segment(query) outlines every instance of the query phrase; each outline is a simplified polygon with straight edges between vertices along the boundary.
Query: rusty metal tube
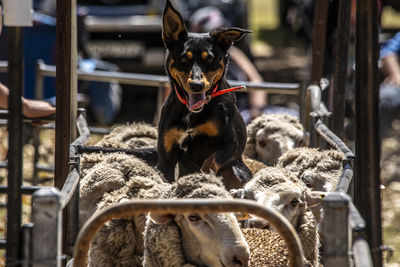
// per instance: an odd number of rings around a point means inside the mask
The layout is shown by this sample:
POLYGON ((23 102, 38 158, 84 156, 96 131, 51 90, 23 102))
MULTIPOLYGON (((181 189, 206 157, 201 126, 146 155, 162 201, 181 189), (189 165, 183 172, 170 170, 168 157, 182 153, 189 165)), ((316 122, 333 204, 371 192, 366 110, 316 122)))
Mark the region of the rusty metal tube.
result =
POLYGON ((288 247, 289 262, 291 267, 304 266, 304 252, 299 238, 294 228, 286 218, 278 212, 260 205, 253 201, 247 200, 226 200, 204 199, 189 199, 169 200, 163 199, 161 200, 132 200, 120 203, 99 212, 88 220, 81 229, 74 249, 74 266, 79 267, 86 266, 87 256, 91 239, 104 223, 112 219, 146 213, 150 211, 154 213, 187 213, 195 211, 198 212, 243 212, 253 214, 268 220, 274 226, 284 239, 288 247))

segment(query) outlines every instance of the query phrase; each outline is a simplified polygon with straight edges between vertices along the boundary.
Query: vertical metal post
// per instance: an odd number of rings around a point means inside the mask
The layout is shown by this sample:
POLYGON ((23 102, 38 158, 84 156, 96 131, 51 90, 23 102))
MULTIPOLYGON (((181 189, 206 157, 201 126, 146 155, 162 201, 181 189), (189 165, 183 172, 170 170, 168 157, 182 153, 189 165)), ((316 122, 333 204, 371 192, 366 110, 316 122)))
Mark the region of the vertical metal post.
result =
POLYGON ((324 266, 330 267, 343 266, 349 266, 349 254, 350 236, 348 219, 349 209, 348 205, 349 203, 349 199, 345 194, 336 192, 328 195, 323 201, 323 205, 325 212, 322 223, 323 249, 324 266))
POLYGON ((32 249, 33 267, 48 267, 61 266, 61 256, 62 254, 61 249, 62 235, 61 231, 62 211, 60 207, 60 193, 55 187, 51 188, 37 190, 32 197, 32 221, 34 225, 32 236, 34 245, 32 249))
MULTIPOLYGON (((323 0, 315 0, 314 13, 313 27, 312 40, 312 56, 311 69, 310 84, 319 85, 322 77, 324 62, 326 42, 326 32, 329 1, 323 0)), ((304 113, 301 120, 305 128, 306 129, 310 129, 310 122, 309 115, 311 111, 311 92, 307 89, 303 94, 305 99, 304 100, 304 113)))
POLYGON ((24 263, 23 263, 22 267, 30 267, 31 265, 30 263, 32 259, 32 248, 33 246, 32 239, 33 223, 30 223, 23 225, 23 236, 22 240, 23 244, 22 253, 22 258, 24 263))
POLYGON ((333 101, 332 112, 333 110, 332 119, 332 130, 339 138, 344 139, 344 119, 346 96, 347 71, 348 61, 348 49, 350 25, 351 0, 340 0, 339 3, 338 26, 337 33, 336 61, 333 83, 333 101))
POLYGON ((326 37, 327 19, 328 13, 329 1, 323 0, 315 0, 314 13, 312 43, 312 59, 311 72, 310 83, 319 85, 323 72, 324 61, 326 44, 326 37))
POLYGON ((73 255, 73 250, 75 243, 77 237, 79 232, 79 190, 80 186, 78 180, 78 184, 77 189, 74 194, 70 202, 66 207, 66 214, 68 221, 67 220, 66 239, 66 245, 65 249, 69 255, 73 255))
POLYGON ((14 261, 20 259, 21 238, 22 226, 21 228, 22 218, 21 212, 22 205, 20 188, 22 184, 22 103, 21 98, 23 91, 23 39, 21 27, 9 27, 8 36, 9 41, 8 46, 9 49, 8 54, 8 83, 10 90, 8 101, 9 107, 8 130, 9 134, 8 169, 8 185, 7 192, 8 196, 7 207, 7 258, 6 262, 7 266, 12 266, 14 261))
POLYGON ((55 166, 55 186, 61 189, 69 171, 68 165, 69 159, 69 143, 76 138, 76 126, 77 106, 76 97, 77 83, 76 68, 77 64, 76 37, 76 0, 66 0, 64 1, 57 1, 56 39, 56 53, 57 57, 56 68, 56 137, 55 166))
POLYGON ((356 97, 355 101, 356 111, 356 131, 355 138, 356 142, 355 177, 354 185, 356 189, 354 198, 355 204, 361 215, 366 221, 366 233, 370 249, 373 251, 372 256, 373 262, 375 267, 382 266, 382 253, 380 249, 382 242, 381 206, 380 189, 380 162, 379 131, 379 120, 378 97, 379 93, 378 60, 379 49, 378 42, 378 9, 376 0, 357 0, 357 7, 356 48, 356 97))
MULTIPOLYGON (((56 139, 55 162, 55 186, 60 189, 62 188, 70 169, 68 165, 69 161, 69 146, 72 140, 76 139, 77 134, 76 129, 77 105, 77 75, 76 71, 77 63, 77 33, 76 26, 77 22, 76 11, 76 0, 57 1, 56 36, 56 53, 57 57, 56 68, 56 139)), ((66 225, 68 220, 66 212, 63 223, 63 246, 67 249, 67 229, 66 225)))

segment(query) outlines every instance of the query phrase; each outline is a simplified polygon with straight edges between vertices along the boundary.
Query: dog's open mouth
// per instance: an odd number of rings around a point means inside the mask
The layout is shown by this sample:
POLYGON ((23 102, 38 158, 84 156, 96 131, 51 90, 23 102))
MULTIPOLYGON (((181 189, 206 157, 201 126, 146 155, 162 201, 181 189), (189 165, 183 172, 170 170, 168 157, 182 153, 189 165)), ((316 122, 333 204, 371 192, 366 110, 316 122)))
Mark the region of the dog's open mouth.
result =
POLYGON ((206 103, 207 103, 206 96, 204 92, 200 93, 198 93, 194 94, 188 93, 188 101, 187 105, 189 110, 192 112, 197 113, 201 111, 206 103))

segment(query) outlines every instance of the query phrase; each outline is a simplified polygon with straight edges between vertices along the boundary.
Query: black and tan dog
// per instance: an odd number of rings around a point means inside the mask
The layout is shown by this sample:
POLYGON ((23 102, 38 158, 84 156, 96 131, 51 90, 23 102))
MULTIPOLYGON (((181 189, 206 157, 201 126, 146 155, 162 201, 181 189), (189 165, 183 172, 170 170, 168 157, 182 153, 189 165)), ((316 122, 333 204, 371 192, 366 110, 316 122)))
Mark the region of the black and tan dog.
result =
POLYGON ((166 69, 170 78, 172 90, 163 105, 159 122, 158 153, 158 168, 169 181, 174 181, 175 164, 179 163, 179 176, 210 168, 224 177, 224 183, 228 189, 239 187, 250 179, 251 173, 242 161, 241 157, 246 141, 246 128, 243 120, 236 106, 236 98, 233 92, 227 92, 237 88, 230 88, 224 77, 228 60, 227 50, 235 41, 239 41, 247 31, 239 28, 219 28, 207 33, 192 33, 187 31, 181 16, 167 0, 163 16, 163 40, 167 49, 166 69))

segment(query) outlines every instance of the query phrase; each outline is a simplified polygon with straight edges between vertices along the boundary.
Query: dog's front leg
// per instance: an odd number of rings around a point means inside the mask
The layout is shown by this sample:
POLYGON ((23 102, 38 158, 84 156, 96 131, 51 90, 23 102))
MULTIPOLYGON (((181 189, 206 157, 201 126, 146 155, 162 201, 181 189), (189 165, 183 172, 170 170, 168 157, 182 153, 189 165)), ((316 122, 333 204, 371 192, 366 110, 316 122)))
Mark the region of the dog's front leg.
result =
POLYGON ((167 181, 171 183, 175 181, 175 167, 177 163, 177 157, 175 153, 168 153, 163 149, 159 149, 158 161, 157 165, 157 169, 163 174, 167 181))
POLYGON ((157 167, 164 175, 168 182, 174 182, 175 178, 175 167, 178 161, 178 156, 180 152, 180 142, 182 137, 186 135, 184 130, 180 128, 176 127, 168 127, 168 129, 164 129, 159 132, 158 147, 158 160, 157 167))

